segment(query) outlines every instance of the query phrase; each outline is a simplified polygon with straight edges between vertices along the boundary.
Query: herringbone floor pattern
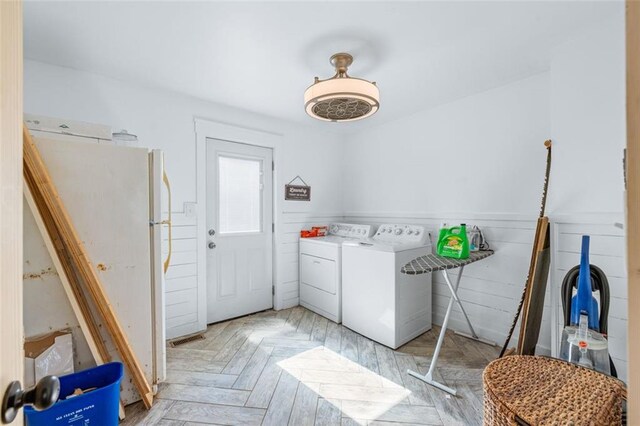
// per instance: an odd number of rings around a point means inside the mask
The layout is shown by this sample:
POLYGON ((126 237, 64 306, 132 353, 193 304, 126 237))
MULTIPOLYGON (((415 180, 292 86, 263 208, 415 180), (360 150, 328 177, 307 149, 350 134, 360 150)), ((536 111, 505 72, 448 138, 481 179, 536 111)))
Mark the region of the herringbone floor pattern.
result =
POLYGON ((478 425, 482 419, 482 368, 497 356, 498 349, 449 333, 442 350, 437 370, 439 381, 458 389, 458 397, 453 397, 408 375, 407 368, 426 373, 439 331, 436 327, 395 351, 374 342, 301 307, 278 311, 268 311, 208 326, 205 339, 167 350, 167 381, 161 385, 153 408, 147 412, 139 402, 128 407, 125 425, 169 425, 182 426, 202 424, 245 425, 388 425, 478 425))

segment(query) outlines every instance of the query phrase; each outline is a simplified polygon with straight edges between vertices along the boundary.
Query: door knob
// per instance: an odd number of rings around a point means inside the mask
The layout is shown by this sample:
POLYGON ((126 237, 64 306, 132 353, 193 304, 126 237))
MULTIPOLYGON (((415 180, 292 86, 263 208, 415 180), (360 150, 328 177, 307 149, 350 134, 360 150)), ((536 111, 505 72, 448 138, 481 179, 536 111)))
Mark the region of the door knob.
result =
POLYGON ((40 380, 34 388, 27 391, 23 390, 20 381, 15 381, 11 382, 6 391, 3 397, 2 404, 1 418, 3 424, 9 424, 14 420, 20 408, 27 405, 31 405, 39 411, 48 409, 58 400, 60 392, 60 382, 57 376, 46 376, 40 380))
POLYGON ((212 249, 216 248, 216 244, 213 242, 209 242, 208 244, 208 248, 211 249, 212 249))

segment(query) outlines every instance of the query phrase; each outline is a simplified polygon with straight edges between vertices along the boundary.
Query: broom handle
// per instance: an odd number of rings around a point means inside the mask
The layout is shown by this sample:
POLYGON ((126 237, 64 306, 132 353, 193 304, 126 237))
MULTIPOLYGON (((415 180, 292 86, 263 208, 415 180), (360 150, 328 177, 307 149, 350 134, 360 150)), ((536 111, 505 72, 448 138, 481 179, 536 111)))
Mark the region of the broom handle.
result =
POLYGON ((545 140, 544 145, 547 149, 547 154, 545 175, 543 187, 543 192, 541 204, 541 208, 539 216, 541 219, 545 215, 548 187, 550 173, 551 163, 551 150, 552 140, 545 140))
MULTIPOLYGON (((498 358, 503 357, 511 340, 525 300, 527 292, 527 286, 533 272, 532 269, 532 264, 530 267, 525 284, 513 321, 509 330, 508 335, 502 348, 498 358)), ((545 174, 540 212, 539 217, 540 218, 544 217, 546 206, 547 195, 551 164, 551 148, 552 144, 551 140, 545 140, 544 145, 547 149, 547 154, 545 174)), ((535 253, 537 242, 534 242, 534 251, 532 255, 532 260, 535 253)), ((538 228, 536 228, 536 239, 537 235, 538 228)))

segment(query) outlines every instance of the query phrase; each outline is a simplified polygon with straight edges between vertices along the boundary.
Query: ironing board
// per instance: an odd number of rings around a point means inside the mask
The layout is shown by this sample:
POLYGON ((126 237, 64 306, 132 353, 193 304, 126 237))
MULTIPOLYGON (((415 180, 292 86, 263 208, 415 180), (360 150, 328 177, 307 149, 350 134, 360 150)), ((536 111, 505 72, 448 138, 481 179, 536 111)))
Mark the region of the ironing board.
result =
POLYGON ((471 252, 468 259, 456 259, 443 257, 433 254, 428 254, 417 258, 408 263, 401 268, 401 273, 411 275, 416 275, 434 272, 441 271, 451 294, 451 295, 434 353, 427 374, 423 375, 417 372, 410 370, 407 371, 410 375, 455 396, 457 391, 440 383, 433 379, 433 375, 446 332, 447 326, 453 306, 454 301, 458 303, 469 327, 471 334, 469 335, 457 332, 457 334, 488 344, 495 345, 495 343, 484 340, 478 337, 462 304, 457 294, 457 290, 466 265, 473 263, 486 258, 494 254, 492 250, 471 252), (456 268, 460 268, 457 276, 455 285, 452 284, 447 271, 456 268))

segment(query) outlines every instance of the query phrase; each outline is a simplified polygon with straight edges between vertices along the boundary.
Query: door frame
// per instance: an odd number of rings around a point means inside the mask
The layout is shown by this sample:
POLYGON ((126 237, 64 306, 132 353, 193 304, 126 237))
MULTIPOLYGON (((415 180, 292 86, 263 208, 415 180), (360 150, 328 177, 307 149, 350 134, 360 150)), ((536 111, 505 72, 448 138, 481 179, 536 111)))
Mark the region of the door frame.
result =
POLYGON ((277 195, 281 183, 278 174, 278 167, 281 163, 281 146, 283 135, 266 131, 246 128, 196 117, 194 119, 196 138, 196 179, 197 247, 198 321, 201 329, 205 329, 207 325, 206 264, 206 246, 207 242, 206 227, 206 139, 215 139, 272 149, 274 166, 272 172, 273 222, 275 226, 272 236, 272 284, 274 286, 273 309, 280 309, 282 305, 282 296, 279 291, 278 280, 278 254, 276 249, 280 240, 278 231, 282 222, 281 205, 282 201, 277 195))
POLYGON ((628 345, 627 349, 628 369, 628 424, 638 424, 640 420, 640 360, 637 355, 640 348, 640 340, 631 338, 640 326, 640 168, 636 166, 640 163, 640 83, 640 52, 640 1, 626 0, 626 108, 627 130, 626 153, 626 221, 628 290, 628 321, 627 325, 628 345))
MULTIPOLYGON (((0 302, 0 367, 0 398, 3 394, 11 381, 18 380, 23 383, 24 343, 22 278, 23 262, 23 124, 23 27, 22 4, 20 0, 0 1, 0 97, 2 104, 0 111, 0 193, 2 194, 0 206, 0 302)), ((23 425, 22 413, 18 413, 13 425, 23 425)))

